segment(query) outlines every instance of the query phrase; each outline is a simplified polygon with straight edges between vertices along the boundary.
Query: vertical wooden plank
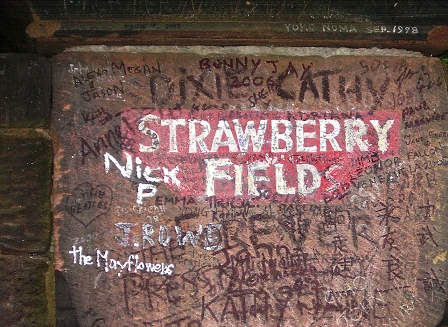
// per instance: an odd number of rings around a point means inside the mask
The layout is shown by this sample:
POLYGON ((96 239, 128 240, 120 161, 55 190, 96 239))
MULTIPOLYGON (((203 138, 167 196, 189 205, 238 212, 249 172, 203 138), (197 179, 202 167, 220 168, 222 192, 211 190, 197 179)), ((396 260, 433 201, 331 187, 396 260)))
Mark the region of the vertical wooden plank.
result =
POLYGON ((223 326, 260 325, 343 326, 436 326, 443 313, 446 297, 446 185, 447 96, 440 61, 410 53, 352 51, 348 55, 320 49, 319 56, 295 49, 237 48, 167 48, 152 51, 129 48, 92 52, 67 52, 54 58, 54 121, 56 138, 54 204, 57 266, 68 282, 81 326, 103 323, 109 326, 223 326))
POLYGON ((35 54, 0 54, 0 239, 0 288, 1 300, 0 320, 4 326, 54 326, 54 313, 53 277, 54 270, 50 253, 52 223, 51 206, 52 148, 51 133, 46 129, 50 124, 51 74, 51 65, 49 60, 35 54))

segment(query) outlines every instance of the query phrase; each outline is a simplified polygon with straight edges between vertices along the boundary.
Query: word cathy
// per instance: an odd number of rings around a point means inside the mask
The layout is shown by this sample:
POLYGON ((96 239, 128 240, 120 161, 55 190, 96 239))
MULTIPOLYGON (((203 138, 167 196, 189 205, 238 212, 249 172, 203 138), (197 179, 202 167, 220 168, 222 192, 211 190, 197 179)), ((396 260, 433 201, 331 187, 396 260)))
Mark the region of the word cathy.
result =
POLYGON ((154 263, 139 261, 139 256, 136 254, 130 254, 125 261, 121 261, 115 258, 110 258, 108 250, 103 251, 99 249, 96 250, 96 259, 94 263, 93 256, 83 254, 83 250, 82 246, 72 246, 72 250, 68 252, 73 256, 73 263, 82 266, 94 266, 96 261, 96 267, 105 271, 106 273, 110 271, 118 271, 118 276, 121 277, 123 271, 135 273, 155 273, 163 276, 164 275, 171 276, 173 272, 174 264, 154 263))

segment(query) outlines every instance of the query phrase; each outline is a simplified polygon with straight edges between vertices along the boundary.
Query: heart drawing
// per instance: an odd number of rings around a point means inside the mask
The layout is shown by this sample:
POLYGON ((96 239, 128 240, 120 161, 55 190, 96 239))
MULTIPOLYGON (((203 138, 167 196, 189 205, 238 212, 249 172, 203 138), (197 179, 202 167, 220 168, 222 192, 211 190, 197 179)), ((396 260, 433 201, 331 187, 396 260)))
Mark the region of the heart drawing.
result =
POLYGON ((91 183, 87 182, 77 186, 72 193, 67 199, 66 204, 66 210, 77 220, 86 227, 97 218, 107 213, 110 208, 113 196, 112 195, 112 189, 106 185, 98 185, 93 187, 91 183))

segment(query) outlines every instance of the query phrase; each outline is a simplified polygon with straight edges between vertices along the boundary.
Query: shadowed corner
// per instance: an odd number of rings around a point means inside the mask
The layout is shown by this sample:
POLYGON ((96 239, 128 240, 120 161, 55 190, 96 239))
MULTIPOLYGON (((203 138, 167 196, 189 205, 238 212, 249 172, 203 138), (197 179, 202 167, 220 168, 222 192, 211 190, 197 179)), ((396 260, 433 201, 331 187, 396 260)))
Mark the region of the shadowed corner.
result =
POLYGON ((76 314, 76 309, 72 302, 69 285, 67 281, 63 275, 60 271, 56 270, 55 275, 56 307, 56 327, 80 327, 80 323, 79 325, 76 314))
POLYGON ((446 301, 445 310, 444 315, 441 321, 437 326, 438 327, 448 327, 448 301, 446 301))
MULTIPOLYGON (((445 81, 448 81, 448 52, 444 52, 439 58, 440 58, 442 63, 444 64, 445 76, 445 81)), ((443 317, 441 321, 437 327, 448 327, 448 300, 446 303, 444 316, 443 317)))

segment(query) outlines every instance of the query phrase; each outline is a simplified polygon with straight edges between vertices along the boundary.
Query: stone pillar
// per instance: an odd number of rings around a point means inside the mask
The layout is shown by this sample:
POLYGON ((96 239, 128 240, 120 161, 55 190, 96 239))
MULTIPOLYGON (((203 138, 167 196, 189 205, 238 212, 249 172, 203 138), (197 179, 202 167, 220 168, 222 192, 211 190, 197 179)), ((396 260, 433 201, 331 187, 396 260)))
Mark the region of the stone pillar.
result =
POLYGON ((50 249, 51 239, 51 199, 52 145, 50 128, 51 89, 51 64, 49 60, 33 54, 0 54, 0 266, 0 321, 3 326, 54 326, 54 266, 50 249))
POLYGON ((54 88, 55 166, 54 197, 56 268, 68 283, 79 322, 87 326, 406 326, 435 327, 443 316, 447 294, 447 216, 448 103, 442 67, 438 59, 403 51, 307 49, 287 48, 112 48, 100 47, 73 49, 54 58, 54 88))

